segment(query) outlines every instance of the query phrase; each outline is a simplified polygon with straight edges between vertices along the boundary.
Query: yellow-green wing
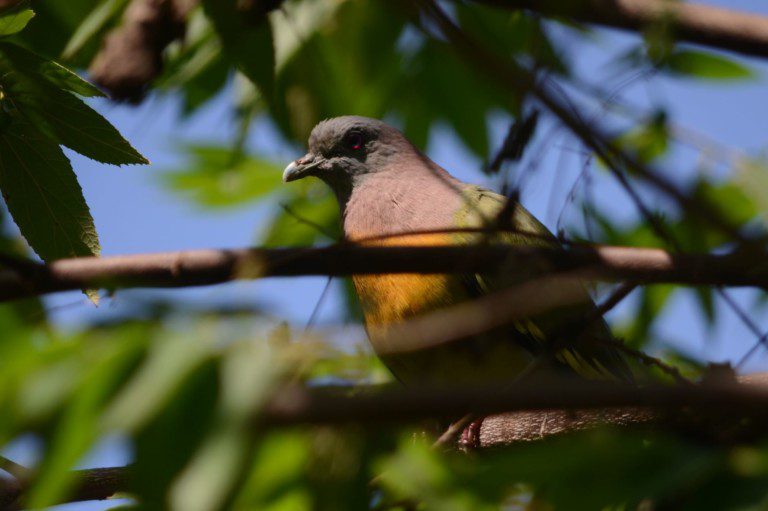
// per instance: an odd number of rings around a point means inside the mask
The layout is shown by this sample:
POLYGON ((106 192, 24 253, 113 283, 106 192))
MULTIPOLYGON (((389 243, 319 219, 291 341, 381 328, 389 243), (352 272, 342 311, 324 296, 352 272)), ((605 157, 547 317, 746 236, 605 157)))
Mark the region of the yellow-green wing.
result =
MULTIPOLYGON (((583 377, 594 379, 613 379, 632 380, 632 372, 622 354, 615 348, 601 341, 613 339, 604 320, 600 319, 582 327, 582 332, 573 339, 560 339, 566 347, 557 353, 557 359, 583 377)), ((584 300, 577 305, 561 308, 515 323, 514 327, 521 335, 514 335, 513 341, 519 337, 536 340, 543 347, 557 335, 563 336, 563 331, 574 331, 573 327, 567 328, 572 322, 589 315, 596 308, 587 289, 583 286, 584 300)), ((489 227, 495 222, 505 206, 507 199, 499 194, 474 186, 466 186, 463 191, 466 200, 464 206, 457 212, 456 220, 458 227, 489 227)), ((552 246, 558 243, 556 237, 518 202, 511 211, 510 223, 511 231, 493 235, 492 241, 518 245, 552 246)), ((476 274, 464 277, 468 291, 476 296, 501 290, 525 280, 527 271, 510 268, 500 272, 476 274)), ((483 239, 484 234, 456 233, 461 243, 472 243, 483 239)))

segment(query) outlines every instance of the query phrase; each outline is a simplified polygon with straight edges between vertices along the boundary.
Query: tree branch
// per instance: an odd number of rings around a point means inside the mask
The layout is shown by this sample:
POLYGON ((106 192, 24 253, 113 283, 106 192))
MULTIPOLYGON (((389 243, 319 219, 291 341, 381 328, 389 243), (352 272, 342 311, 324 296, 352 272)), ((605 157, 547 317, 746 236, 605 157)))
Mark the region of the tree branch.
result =
POLYGON ((89 288, 182 287, 216 284, 233 280, 280 276, 319 275, 334 276, 387 273, 470 273, 485 272, 511 265, 529 267, 531 272, 580 270, 584 280, 622 281, 629 280, 639 283, 673 283, 687 285, 749 286, 768 287, 768 270, 765 253, 733 253, 722 255, 694 254, 674 254, 660 249, 593 245, 581 245, 568 248, 492 245, 474 246, 388 247, 367 247, 348 244, 340 244, 321 248, 291 248, 213 249, 118 256, 63 259, 44 265, 26 261, 6 262, 0 272, 0 301, 61 291, 89 288))
POLYGON ((652 385, 637 387, 615 382, 610 383, 575 379, 537 381, 535 385, 515 385, 505 389, 495 385, 491 387, 475 388, 465 386, 428 388, 387 388, 368 391, 358 388, 348 395, 339 394, 338 389, 328 390, 291 386, 281 389, 257 418, 257 422, 272 426, 319 424, 410 422, 431 418, 457 418, 469 413, 484 415, 522 411, 567 410, 595 410, 615 408, 650 408, 660 410, 677 410, 683 407, 698 408, 700 412, 723 414, 724 410, 745 414, 765 413, 768 408, 768 388, 765 384, 765 375, 761 374, 759 381, 747 379, 745 384, 729 383, 708 383, 668 386, 652 385))
POLYGON ((475 0, 476 2, 508 9, 525 9, 539 12, 544 15, 568 18, 583 22, 617 28, 640 31, 655 23, 669 23, 675 36, 681 40, 736 52, 749 56, 768 57, 768 17, 709 6, 665 0, 502 0, 475 0))
MULTIPOLYGON (((75 470, 73 478, 75 482, 73 489, 59 504, 97 500, 107 500, 116 494, 127 490, 131 466, 122 467, 111 467, 75 470)), ((23 509, 23 498, 32 483, 33 479, 29 478, 6 480, 4 485, 0 479, 0 511, 15 511, 23 509)))

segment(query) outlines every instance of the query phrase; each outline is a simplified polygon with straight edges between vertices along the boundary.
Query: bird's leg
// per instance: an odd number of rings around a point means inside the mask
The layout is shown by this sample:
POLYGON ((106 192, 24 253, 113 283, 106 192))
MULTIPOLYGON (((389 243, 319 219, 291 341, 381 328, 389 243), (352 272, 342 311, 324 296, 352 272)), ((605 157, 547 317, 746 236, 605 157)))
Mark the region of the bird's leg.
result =
POLYGON ((465 450, 474 450, 481 447, 481 429, 485 417, 481 417, 475 419, 463 429, 459 442, 460 447, 465 450))

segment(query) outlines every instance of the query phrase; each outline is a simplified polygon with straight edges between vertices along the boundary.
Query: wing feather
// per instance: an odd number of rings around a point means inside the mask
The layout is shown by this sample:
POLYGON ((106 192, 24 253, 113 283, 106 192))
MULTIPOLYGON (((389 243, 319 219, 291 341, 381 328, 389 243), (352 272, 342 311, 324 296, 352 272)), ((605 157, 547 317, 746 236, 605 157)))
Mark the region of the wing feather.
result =
MULTIPOLYGON (((606 323, 600 319, 575 330, 571 325, 580 319, 591 315, 596 307, 584 285, 584 301, 576 305, 562 308, 514 323, 512 335, 514 341, 526 343, 529 350, 542 352, 556 335, 563 335, 564 331, 583 331, 574 338, 566 340, 566 347, 556 354, 559 361, 583 377, 594 379, 618 379, 631 381, 633 377, 629 365, 621 352, 603 341, 613 339, 606 323)), ((495 224, 507 201, 505 197, 480 187, 467 185, 463 190, 466 200, 464 205, 457 213, 456 223, 460 227, 489 227, 495 224)), ((509 221, 513 231, 493 235, 490 241, 519 245, 551 246, 558 244, 557 238, 518 202, 511 210, 509 221)), ((508 268, 501 272, 485 273, 463 276, 466 288, 472 296, 479 296, 501 290, 524 280, 526 275, 536 270, 508 268)), ((456 233, 460 243, 473 243, 488 238, 488 234, 456 233)))

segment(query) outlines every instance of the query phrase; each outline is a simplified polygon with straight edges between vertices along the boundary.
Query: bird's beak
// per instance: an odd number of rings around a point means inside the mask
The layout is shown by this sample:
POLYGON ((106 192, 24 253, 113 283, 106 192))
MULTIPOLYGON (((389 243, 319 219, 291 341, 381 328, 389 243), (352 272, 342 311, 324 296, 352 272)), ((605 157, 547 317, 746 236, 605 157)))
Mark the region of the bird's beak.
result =
POLYGON ((285 169, 283 175, 283 181, 287 183, 293 181, 306 177, 310 171, 319 165, 324 161, 321 157, 317 157, 311 153, 310 153, 290 163, 285 169))

